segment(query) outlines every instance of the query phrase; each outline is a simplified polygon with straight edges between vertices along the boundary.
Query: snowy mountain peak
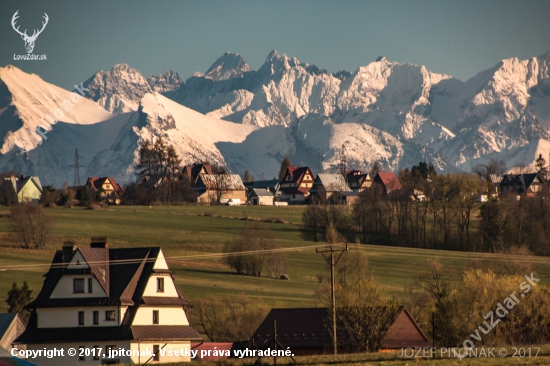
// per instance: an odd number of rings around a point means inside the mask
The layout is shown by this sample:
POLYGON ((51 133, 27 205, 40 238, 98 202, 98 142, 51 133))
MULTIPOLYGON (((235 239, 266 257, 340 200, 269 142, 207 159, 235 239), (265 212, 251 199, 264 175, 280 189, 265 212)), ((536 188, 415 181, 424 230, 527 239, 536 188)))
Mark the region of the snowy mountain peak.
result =
POLYGON ((127 112, 137 110, 140 100, 145 93, 153 92, 147 81, 138 70, 132 68, 126 63, 115 65, 111 70, 107 71, 100 70, 89 79, 83 83, 86 88, 90 89, 87 96, 96 102, 110 112, 127 112))
POLYGON ((387 60, 385 56, 380 55, 376 60, 376 62, 385 61, 387 60))
POLYGON ((237 53, 226 52, 224 55, 217 59, 211 67, 206 71, 205 77, 216 81, 219 80, 225 80, 237 77, 242 77, 244 73, 250 71, 249 65, 248 65, 243 57, 237 53))
POLYGON ((147 81, 151 88, 156 92, 161 93, 165 93, 172 92, 178 89, 184 82, 178 73, 172 70, 166 70, 165 72, 157 76, 158 75, 151 74, 147 81))

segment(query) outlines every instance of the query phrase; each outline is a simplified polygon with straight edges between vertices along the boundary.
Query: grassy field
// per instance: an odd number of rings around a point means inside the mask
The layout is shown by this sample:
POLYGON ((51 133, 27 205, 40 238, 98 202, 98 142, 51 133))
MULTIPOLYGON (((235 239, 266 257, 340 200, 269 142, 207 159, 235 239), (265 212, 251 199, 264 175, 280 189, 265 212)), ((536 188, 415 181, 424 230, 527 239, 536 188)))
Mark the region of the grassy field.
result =
MULTIPOLYGON (((4 298, 13 281, 21 282, 26 279, 36 294, 41 287, 42 274, 46 272, 55 250, 61 248, 63 240, 74 240, 78 246, 89 246, 90 236, 107 236, 111 247, 148 246, 161 246, 167 257, 180 290, 189 300, 210 295, 226 296, 243 293, 250 297, 278 307, 314 306, 317 302, 313 294, 319 285, 316 275, 322 273, 329 274, 328 269, 321 255, 315 253, 315 247, 323 244, 304 241, 300 236, 300 225, 303 206, 278 207, 136 206, 126 207, 111 207, 100 210, 53 208, 47 209, 55 221, 54 239, 47 249, 39 250, 25 250, 18 248, 14 236, 9 227, 8 208, 0 207, 0 298, 4 298), (281 223, 267 222, 279 245, 286 248, 305 248, 287 253, 290 266, 288 273, 290 281, 236 275, 225 266, 221 258, 207 255, 221 252, 224 244, 229 240, 239 235, 245 224, 251 222, 247 220, 285 221, 281 223)), ((461 272, 474 261, 481 264, 498 263, 509 258, 500 255, 429 250, 354 244, 347 255, 353 255, 353 251, 361 250, 367 254, 370 270, 391 294, 399 295, 405 285, 417 283, 418 274, 424 270, 429 260, 437 257, 455 281, 459 281, 461 272)), ((545 257, 525 257, 524 260, 531 261, 543 284, 550 284, 550 260, 545 257)))

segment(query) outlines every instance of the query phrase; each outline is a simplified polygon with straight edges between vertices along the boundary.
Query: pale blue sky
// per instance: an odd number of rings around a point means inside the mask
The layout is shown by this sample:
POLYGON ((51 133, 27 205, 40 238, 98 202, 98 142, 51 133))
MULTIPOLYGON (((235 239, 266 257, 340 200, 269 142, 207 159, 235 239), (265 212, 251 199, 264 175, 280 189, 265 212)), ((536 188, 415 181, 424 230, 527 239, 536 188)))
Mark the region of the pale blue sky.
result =
POLYGON ((204 72, 225 51, 239 52, 253 69, 258 69, 272 49, 333 72, 344 70, 353 71, 383 55, 391 60, 425 65, 431 71, 449 74, 463 80, 495 65, 502 59, 513 57, 524 59, 550 51, 550 1, 508 1, 504 0, 448 1, 441 0, 429 1, 327 1, 319 0, 269 1, 229 0, 149 1, 13 1, 0 0, 0 66, 12 64, 28 72, 38 73, 45 80, 67 88, 86 79, 99 69, 111 69, 115 64, 124 62, 137 69, 145 76, 172 68, 186 80, 194 71, 204 72), (48 61, 13 61, 13 54, 26 54, 22 39, 13 30, 10 23, 15 10, 19 10, 21 30, 40 27, 44 11, 51 18, 45 30, 37 39, 34 54, 47 54, 48 61))

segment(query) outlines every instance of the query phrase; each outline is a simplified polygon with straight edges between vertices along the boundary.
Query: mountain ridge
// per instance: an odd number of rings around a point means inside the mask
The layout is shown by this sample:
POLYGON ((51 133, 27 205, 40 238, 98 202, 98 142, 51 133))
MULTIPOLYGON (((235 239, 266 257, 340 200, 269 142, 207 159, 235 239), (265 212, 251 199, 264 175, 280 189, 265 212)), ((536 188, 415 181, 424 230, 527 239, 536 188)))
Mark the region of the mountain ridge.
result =
MULTIPOLYGON (((338 165, 338 157, 345 150, 349 165, 367 170, 376 160, 386 169, 395 171, 423 160, 431 160, 439 171, 470 170, 473 165, 495 158, 506 160, 509 169, 519 162, 532 166, 537 154, 548 155, 550 122, 550 52, 525 60, 507 59, 463 82, 448 75, 431 72, 421 65, 395 62, 382 57, 352 72, 341 71, 335 74, 273 50, 259 69, 252 71, 241 54, 226 52, 203 73, 196 73, 185 80, 173 69, 147 78, 127 64, 118 64, 108 71, 99 71, 83 82, 86 102, 69 113, 68 124, 93 124, 116 119, 116 133, 109 146, 99 151, 92 149, 86 174, 113 175, 123 182, 131 181, 137 150, 144 139, 162 136, 175 145, 187 164, 195 160, 212 160, 242 174, 246 168, 255 176, 275 174, 283 156, 290 155, 293 162, 310 165, 319 171, 333 171, 338 165), (86 118, 83 109, 96 117, 86 118), (219 127, 226 135, 212 132, 219 127)), ((70 93, 43 81, 23 81, 37 78, 10 66, 0 69, 0 95, 5 102, 0 107, 0 120, 4 136, 0 168, 31 168, 19 162, 23 152, 18 152, 17 138, 30 138, 42 115, 51 113, 70 93), (27 95, 47 95, 55 96, 51 100, 37 97, 43 108, 36 110, 30 101, 19 103, 27 95), (21 86, 14 79, 23 79, 21 86)), ((56 149, 47 144, 35 143, 31 150, 56 149)), ((71 174, 60 174, 53 184, 70 179, 71 174)), ((93 145, 95 137, 90 137, 80 144, 93 145)), ((56 134, 56 126, 50 128, 48 134, 56 134)))

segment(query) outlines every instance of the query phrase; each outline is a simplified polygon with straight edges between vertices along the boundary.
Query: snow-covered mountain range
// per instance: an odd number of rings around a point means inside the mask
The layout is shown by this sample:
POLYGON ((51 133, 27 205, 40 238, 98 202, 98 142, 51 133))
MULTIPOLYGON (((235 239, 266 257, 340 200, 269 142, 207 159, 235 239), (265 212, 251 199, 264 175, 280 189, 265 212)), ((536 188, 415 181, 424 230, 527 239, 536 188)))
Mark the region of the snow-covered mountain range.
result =
POLYGON ((423 160, 432 162, 439 171, 469 171, 473 165, 486 162, 492 158, 503 159, 510 168, 519 163, 531 165, 540 152, 547 159, 550 152, 550 52, 527 60, 508 59, 464 82, 450 76, 430 72, 423 66, 393 62, 381 57, 352 73, 345 71, 332 74, 315 66, 273 51, 258 70, 252 70, 241 55, 227 52, 203 73, 196 73, 185 81, 177 72, 171 70, 146 78, 137 70, 121 63, 108 71, 99 71, 71 92, 48 83, 33 74, 27 74, 13 66, 0 68, 0 170, 16 170, 26 174, 39 175, 44 184, 60 186, 65 182, 73 183, 73 171, 69 167, 74 161, 75 148, 85 157, 86 168, 81 169, 81 180, 93 175, 112 176, 123 182, 132 181, 139 146, 145 140, 160 136, 176 147, 184 163, 207 160, 228 166, 230 170, 242 174, 246 168, 259 179, 262 174, 269 178, 276 174, 284 156, 288 155, 294 164, 309 165, 316 172, 335 170, 343 153, 349 167, 366 169, 377 160, 387 170, 409 167, 423 160))

